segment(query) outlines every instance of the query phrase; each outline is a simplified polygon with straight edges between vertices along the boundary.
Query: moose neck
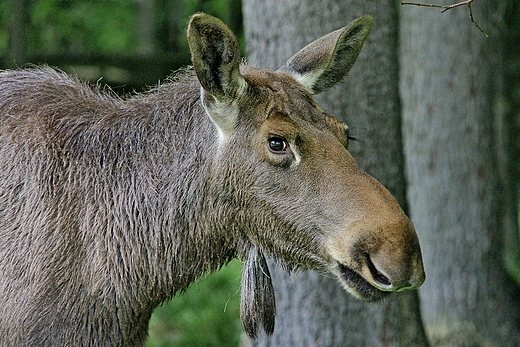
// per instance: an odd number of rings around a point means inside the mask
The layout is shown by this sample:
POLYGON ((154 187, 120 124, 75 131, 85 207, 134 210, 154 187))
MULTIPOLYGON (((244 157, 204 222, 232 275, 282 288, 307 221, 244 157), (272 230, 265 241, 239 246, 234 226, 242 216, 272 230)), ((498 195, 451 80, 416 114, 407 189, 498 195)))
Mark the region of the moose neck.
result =
MULTIPOLYGON (((113 238, 113 248, 120 249, 124 247, 127 251, 111 252, 122 258, 122 264, 135 264, 140 269, 127 269, 119 267, 118 271, 126 271, 125 277, 113 274, 116 278, 126 278, 140 288, 134 292, 140 294, 142 300, 153 300, 150 304, 154 306, 185 288, 198 277, 223 265, 236 256, 237 237, 226 228, 232 218, 220 196, 215 177, 215 166, 218 155, 217 132, 200 104, 200 86, 191 79, 161 86, 147 105, 148 110, 132 109, 132 107, 143 107, 142 103, 133 103, 131 99, 128 104, 130 114, 140 114, 155 115, 153 121, 148 120, 146 138, 147 144, 142 147, 144 160, 136 162, 129 174, 133 176, 132 181, 139 182, 129 190, 127 213, 129 235, 123 244, 113 238), (142 221, 139 216, 151 216, 142 221), (172 104, 172 99, 179 101, 172 104), (147 250, 142 245, 148 245, 147 250)), ((120 290, 125 290, 129 283, 120 283, 120 290)))

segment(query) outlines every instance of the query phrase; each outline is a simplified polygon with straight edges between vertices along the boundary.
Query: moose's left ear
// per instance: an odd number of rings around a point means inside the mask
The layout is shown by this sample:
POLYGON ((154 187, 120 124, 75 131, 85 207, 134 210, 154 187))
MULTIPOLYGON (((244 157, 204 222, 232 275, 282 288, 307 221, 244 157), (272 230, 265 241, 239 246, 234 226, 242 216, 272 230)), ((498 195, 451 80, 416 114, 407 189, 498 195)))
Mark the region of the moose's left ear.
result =
POLYGON ((373 16, 366 15, 355 20, 345 27, 330 33, 309 44, 294 55, 281 67, 277 70, 289 73, 305 86, 311 94, 318 94, 331 88, 341 81, 351 68, 356 60, 361 49, 370 31, 374 21, 373 16))

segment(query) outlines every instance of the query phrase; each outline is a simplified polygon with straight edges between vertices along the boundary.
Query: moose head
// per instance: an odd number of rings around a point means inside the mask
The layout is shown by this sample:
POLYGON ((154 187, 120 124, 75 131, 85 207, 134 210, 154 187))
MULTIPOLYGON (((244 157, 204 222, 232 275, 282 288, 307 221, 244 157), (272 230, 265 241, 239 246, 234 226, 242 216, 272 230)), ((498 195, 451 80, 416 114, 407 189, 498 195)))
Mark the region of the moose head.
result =
POLYGON ((362 300, 375 301, 390 293, 419 287, 425 279, 419 242, 412 224, 390 192, 360 168, 348 150, 350 130, 346 124, 327 114, 315 102, 311 96, 330 89, 343 79, 354 63, 373 24, 372 16, 361 17, 350 24, 313 42, 298 52, 275 72, 241 64, 238 42, 232 33, 219 19, 198 13, 190 21, 188 36, 194 69, 202 87, 201 96, 205 111, 218 130, 218 153, 220 164, 215 167, 215 174, 226 179, 241 177, 241 184, 237 180, 222 184, 236 210, 234 217, 235 230, 240 230, 246 242, 247 256, 243 275, 241 314, 245 329, 250 336, 256 336, 260 323, 268 333, 273 331, 275 310, 274 293, 264 252, 286 262, 289 266, 331 272, 349 293, 362 300))

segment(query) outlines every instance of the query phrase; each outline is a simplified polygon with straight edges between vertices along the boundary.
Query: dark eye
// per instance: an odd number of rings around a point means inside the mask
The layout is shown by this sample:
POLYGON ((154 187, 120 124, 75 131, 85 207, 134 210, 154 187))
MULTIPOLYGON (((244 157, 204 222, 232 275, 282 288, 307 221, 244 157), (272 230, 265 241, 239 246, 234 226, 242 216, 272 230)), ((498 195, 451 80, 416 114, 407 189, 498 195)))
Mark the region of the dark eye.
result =
POLYGON ((276 154, 281 154, 286 152, 288 146, 286 140, 280 137, 272 137, 268 139, 268 146, 270 151, 276 154))

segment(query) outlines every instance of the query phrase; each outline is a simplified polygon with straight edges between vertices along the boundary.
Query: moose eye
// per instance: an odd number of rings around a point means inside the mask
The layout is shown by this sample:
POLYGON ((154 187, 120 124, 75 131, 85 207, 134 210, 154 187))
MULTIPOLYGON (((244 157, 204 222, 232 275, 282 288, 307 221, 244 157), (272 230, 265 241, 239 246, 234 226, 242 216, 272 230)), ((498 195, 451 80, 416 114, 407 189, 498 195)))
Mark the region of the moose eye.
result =
POLYGON ((280 137, 272 137, 268 139, 268 146, 270 151, 276 154, 280 154, 286 152, 288 146, 286 140, 280 137))

